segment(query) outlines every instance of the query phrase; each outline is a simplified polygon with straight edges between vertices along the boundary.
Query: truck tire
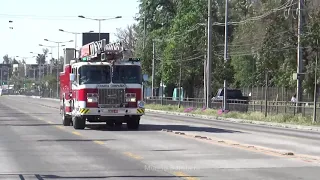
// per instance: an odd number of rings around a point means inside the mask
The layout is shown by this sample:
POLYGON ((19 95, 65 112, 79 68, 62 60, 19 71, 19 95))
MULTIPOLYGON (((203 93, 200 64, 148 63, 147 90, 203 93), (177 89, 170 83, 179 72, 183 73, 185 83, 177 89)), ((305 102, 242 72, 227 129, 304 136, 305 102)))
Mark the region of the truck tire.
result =
POLYGON ((82 117, 80 117, 74 116, 73 119, 73 125, 74 129, 85 129, 86 125, 86 119, 82 117))
POLYGON ((61 109, 62 114, 61 112, 62 116, 62 122, 63 126, 70 126, 72 121, 72 120, 71 116, 66 114, 65 111, 65 106, 64 104, 62 111, 61 109))
POLYGON ((130 117, 127 121, 127 128, 131 130, 135 130, 139 129, 140 121, 140 116, 134 116, 130 117))

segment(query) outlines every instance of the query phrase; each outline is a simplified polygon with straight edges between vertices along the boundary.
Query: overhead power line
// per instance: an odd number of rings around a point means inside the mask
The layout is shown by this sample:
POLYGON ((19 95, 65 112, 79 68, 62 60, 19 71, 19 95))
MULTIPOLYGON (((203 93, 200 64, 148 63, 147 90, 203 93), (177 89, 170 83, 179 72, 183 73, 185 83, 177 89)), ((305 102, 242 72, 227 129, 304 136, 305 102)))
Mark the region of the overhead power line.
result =
MULTIPOLYGON (((26 19, 43 20, 81 20, 76 15, 74 16, 49 16, 37 15, 19 14, 0 14, 0 18, 8 18, 15 19, 13 18, 22 19, 26 19)), ((120 19, 130 19, 134 20, 134 16, 130 17, 131 16, 124 16, 120 19)), ((115 16, 113 16, 95 16, 95 18, 111 18, 115 16)))

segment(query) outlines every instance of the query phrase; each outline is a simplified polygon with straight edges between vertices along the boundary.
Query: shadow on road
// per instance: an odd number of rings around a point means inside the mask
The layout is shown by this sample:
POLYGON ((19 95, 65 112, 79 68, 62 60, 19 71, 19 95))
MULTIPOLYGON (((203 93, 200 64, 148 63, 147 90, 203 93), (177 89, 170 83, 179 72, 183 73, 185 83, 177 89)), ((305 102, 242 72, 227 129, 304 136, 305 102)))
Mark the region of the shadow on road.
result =
MULTIPOLYGON (((32 175, 38 180, 53 179, 97 179, 116 178, 130 178, 139 179, 152 178, 161 179, 166 178, 164 179, 173 178, 177 179, 177 176, 161 176, 153 175, 155 176, 148 175, 144 176, 142 175, 138 176, 132 175, 127 175, 109 176, 99 176, 95 175, 89 176, 91 175, 83 176, 68 176, 50 175, 45 175, 36 174, 32 175)), ((8 177, 10 176, 11 178, 17 176, 19 177, 17 179, 23 180, 28 179, 24 176, 30 177, 31 174, 26 175, 22 174, 2 174, 1 173, 0 178, 4 177, 8 177)), ((197 178, 201 178, 198 176, 179 176, 186 179, 197 178)))
POLYGON ((43 142, 84 142, 99 141, 112 141, 117 139, 41 139, 43 140, 38 140, 36 141, 43 142))
POLYGON ((48 124, 43 123, 39 124, 41 123, 37 123, 31 124, 33 123, 25 124, 9 124, 5 123, 7 124, 0 124, 0 126, 53 126, 62 125, 60 124, 52 124, 46 123, 48 124))
MULTIPOLYGON (((164 179, 173 178, 177 178, 177 176, 137 176, 131 175, 107 176, 66 176, 48 175, 42 175, 40 176, 36 176, 38 180, 51 179, 94 179, 111 178, 132 178, 137 179, 154 178, 159 179, 166 178, 164 179)), ((199 176, 184 176, 184 178, 188 179, 192 178, 196 178, 199 176)))
MULTIPOLYGON (((0 116, 0 118, 3 117, 15 117, 19 116, 18 117, 22 116, 24 117, 28 115, 52 115, 54 114, 55 116, 55 113, 22 113, 14 112, 12 113, 8 112, 4 112, 6 113, 2 113, 0 116)), ((12 111, 12 109, 9 110, 12 111)), ((1 108, 0 110, 2 110, 1 108)))
POLYGON ((167 152, 180 151, 185 151, 188 149, 164 149, 160 150, 161 149, 157 150, 152 150, 150 151, 163 152, 167 152))
MULTIPOLYGON (((187 131, 200 132, 219 133, 243 133, 245 132, 231 130, 225 129, 216 128, 210 127, 199 127, 184 125, 163 125, 145 124, 141 124, 139 130, 134 130, 137 131, 161 131, 162 129, 166 129, 174 131, 187 131)), ((110 131, 131 131, 133 130, 128 130, 124 124, 122 127, 108 127, 107 125, 99 124, 90 125, 92 124, 88 125, 87 126, 88 130, 110 131)))

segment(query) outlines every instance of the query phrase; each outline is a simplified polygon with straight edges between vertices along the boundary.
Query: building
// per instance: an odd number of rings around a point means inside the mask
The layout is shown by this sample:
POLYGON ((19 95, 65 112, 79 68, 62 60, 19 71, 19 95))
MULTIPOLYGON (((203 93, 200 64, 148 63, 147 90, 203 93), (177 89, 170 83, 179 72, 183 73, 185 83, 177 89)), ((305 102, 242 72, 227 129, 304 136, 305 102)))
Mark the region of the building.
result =
POLYGON ((12 70, 12 68, 11 64, 0 64, 0 81, 1 85, 8 84, 9 81, 11 77, 10 75, 12 70))
POLYGON ((26 78, 35 81, 39 81, 39 77, 41 74, 41 78, 50 74, 56 75, 56 68, 52 68, 50 64, 42 64, 40 69, 38 64, 0 64, 0 79, 1 85, 3 81, 5 85, 13 76, 20 78, 26 78), (40 70, 40 75, 39 73, 40 70))
POLYGON ((26 72, 25 69, 24 64, 13 64, 12 67, 13 71, 12 69, 12 75, 16 76, 17 77, 25 77, 26 72))

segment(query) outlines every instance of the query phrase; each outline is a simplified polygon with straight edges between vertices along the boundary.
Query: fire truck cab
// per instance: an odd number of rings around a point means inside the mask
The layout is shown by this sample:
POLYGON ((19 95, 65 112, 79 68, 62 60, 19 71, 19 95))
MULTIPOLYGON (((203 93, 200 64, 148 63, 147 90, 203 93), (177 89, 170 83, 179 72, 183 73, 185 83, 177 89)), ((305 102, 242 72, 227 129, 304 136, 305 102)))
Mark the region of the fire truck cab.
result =
POLYGON ((104 122, 109 126, 120 126, 125 122, 128 129, 139 129, 140 117, 145 114, 144 103, 142 99, 142 85, 143 77, 141 71, 141 64, 139 58, 133 58, 131 51, 127 49, 121 43, 116 43, 106 44, 106 39, 92 42, 81 47, 79 51, 79 57, 72 59, 69 64, 65 62, 64 71, 60 73, 60 113, 62 117, 62 122, 64 126, 72 126, 76 129, 84 129, 86 126, 86 122, 104 122))

